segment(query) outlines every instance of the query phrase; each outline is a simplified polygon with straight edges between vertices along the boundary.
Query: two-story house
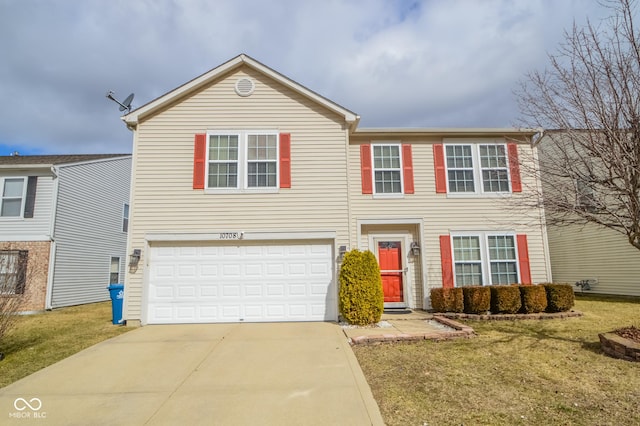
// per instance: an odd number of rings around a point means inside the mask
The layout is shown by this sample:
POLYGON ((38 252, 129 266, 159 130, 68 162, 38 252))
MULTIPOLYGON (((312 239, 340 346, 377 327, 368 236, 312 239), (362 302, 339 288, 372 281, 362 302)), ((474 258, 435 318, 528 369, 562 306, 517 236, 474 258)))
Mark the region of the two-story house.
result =
POLYGON ((131 168, 131 156, 122 154, 90 154, 86 155, 19 155, 0 156, 0 297, 19 297, 23 299, 22 311, 34 311, 108 300, 109 296, 106 287, 111 283, 123 282, 124 275, 129 208, 129 187, 131 168))
POLYGON ((527 187, 538 185, 520 175, 519 158, 523 152, 535 159, 535 149, 529 142, 535 131, 512 129, 448 129, 358 128, 359 116, 245 55, 240 55, 122 117, 133 133, 132 200, 128 254, 140 254, 140 263, 127 273, 125 289, 125 318, 128 324, 168 323, 338 320, 337 277, 342 253, 351 249, 372 250, 380 263, 386 307, 428 308, 430 287, 543 282, 550 280, 544 215, 541 209, 520 217, 512 208, 527 187))

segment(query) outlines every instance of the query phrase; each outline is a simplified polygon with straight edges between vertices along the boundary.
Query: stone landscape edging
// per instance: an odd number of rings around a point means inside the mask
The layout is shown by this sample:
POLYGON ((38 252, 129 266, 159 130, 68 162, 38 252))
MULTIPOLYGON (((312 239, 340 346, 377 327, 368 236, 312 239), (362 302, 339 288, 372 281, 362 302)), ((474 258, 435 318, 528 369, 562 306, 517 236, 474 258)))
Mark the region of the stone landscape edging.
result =
POLYGON ((582 312, 571 310, 572 311, 553 313, 544 313, 518 314, 478 314, 456 313, 449 312, 445 313, 433 313, 434 319, 442 317, 446 318, 455 319, 482 320, 526 320, 557 319, 583 316, 582 312))
POLYGON ((449 340, 457 338, 470 338, 475 336, 474 330, 470 327, 457 322, 449 318, 433 316, 432 319, 448 327, 455 329, 455 331, 442 331, 419 333, 382 333, 378 335, 351 336, 349 340, 352 345, 361 344, 370 344, 415 341, 429 340, 438 341, 449 340))
POLYGON ((617 334, 613 332, 603 333, 598 335, 601 343, 601 348, 605 354, 618 359, 635 362, 640 362, 640 344, 617 334))

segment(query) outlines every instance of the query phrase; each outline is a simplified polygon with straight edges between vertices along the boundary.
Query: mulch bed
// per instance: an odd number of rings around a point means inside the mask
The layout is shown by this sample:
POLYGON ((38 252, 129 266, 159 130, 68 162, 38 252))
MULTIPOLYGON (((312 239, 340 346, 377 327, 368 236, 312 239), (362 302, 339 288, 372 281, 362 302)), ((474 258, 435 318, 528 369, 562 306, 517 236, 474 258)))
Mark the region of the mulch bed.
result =
POLYGON ((640 329, 639 329, 634 326, 630 326, 630 327, 621 328, 614 331, 614 333, 620 336, 633 341, 640 343, 640 329))

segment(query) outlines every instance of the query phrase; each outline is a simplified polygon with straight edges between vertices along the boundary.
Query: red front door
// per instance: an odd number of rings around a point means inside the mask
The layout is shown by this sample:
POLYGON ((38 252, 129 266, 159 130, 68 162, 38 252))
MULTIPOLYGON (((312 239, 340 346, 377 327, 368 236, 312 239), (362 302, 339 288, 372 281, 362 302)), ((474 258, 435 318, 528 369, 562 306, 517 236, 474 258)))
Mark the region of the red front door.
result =
POLYGON ((401 241, 380 241, 378 244, 378 254, 384 297, 384 302, 403 302, 403 273, 401 251, 401 241))

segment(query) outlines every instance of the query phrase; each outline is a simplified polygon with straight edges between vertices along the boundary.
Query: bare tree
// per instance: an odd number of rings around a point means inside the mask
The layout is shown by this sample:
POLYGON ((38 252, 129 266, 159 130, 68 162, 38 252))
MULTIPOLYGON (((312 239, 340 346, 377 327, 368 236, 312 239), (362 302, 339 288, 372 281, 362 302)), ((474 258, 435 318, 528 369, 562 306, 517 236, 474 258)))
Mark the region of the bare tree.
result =
POLYGON ((554 55, 549 55, 550 65, 548 69, 529 73, 517 92, 523 124, 529 127, 550 129, 539 142, 540 156, 540 170, 529 170, 538 175, 545 190, 542 198, 550 224, 578 224, 593 223, 612 229, 625 235, 631 245, 640 250, 640 35, 634 25, 634 16, 637 9, 635 0, 611 0, 601 4, 611 11, 611 16, 597 25, 589 21, 584 28, 578 28, 574 22, 573 30, 565 32, 565 41, 554 55))
MULTIPOLYGON (((27 266, 27 252, 20 250, 2 250, 0 253, 0 343, 2 343, 3 338, 15 323, 18 314, 22 309, 24 298, 23 296, 26 278, 27 266)), ((0 352, 0 361, 3 357, 2 352, 0 352)))

